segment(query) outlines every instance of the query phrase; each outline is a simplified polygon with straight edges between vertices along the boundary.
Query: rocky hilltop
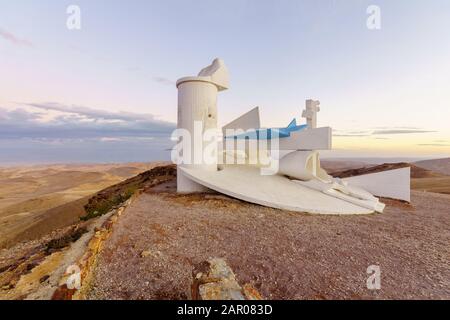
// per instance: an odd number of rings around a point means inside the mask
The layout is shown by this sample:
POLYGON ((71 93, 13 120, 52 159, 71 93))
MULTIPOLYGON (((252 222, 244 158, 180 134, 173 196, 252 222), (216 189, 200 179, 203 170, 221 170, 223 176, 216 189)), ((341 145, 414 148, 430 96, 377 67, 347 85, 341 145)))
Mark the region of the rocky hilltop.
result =
MULTIPOLYGON (((74 297, 88 299, 190 299, 193 268, 212 257, 224 259, 235 273, 237 282, 254 287, 264 298, 287 299, 378 298, 449 298, 448 281, 445 276, 450 254, 446 240, 446 230, 450 230, 448 215, 450 200, 448 195, 413 191, 411 205, 385 199, 387 206, 385 213, 378 215, 340 217, 316 216, 261 207, 214 193, 183 195, 176 194, 176 168, 173 164, 154 168, 98 192, 85 200, 80 217, 75 223, 55 230, 35 240, 23 242, 0 252, 0 299, 70 299, 74 297), (383 291, 375 293, 367 291, 364 286, 367 266, 374 263, 382 264, 384 274, 390 274, 383 282, 383 291), (80 266, 83 282, 82 289, 78 291, 66 288, 67 268, 74 265, 80 266), (428 274, 426 280, 420 274, 428 274)), ((443 193, 449 177, 407 163, 400 163, 344 170, 336 175, 346 176, 402 167, 409 165, 412 169, 412 183, 424 182, 444 185, 443 193)))

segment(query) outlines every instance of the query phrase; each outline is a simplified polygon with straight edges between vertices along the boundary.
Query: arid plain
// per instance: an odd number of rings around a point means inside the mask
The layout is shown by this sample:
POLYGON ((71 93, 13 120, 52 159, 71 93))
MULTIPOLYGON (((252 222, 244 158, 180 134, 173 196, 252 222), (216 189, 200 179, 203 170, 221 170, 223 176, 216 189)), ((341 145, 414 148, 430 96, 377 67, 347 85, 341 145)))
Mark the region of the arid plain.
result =
MULTIPOLYGON (((95 164, 64 164, 12 167, 0 167, 0 248, 8 247, 18 242, 35 239, 48 233, 53 230, 75 223, 85 212, 83 207, 91 196, 103 189, 164 163, 165 162, 155 162, 151 163, 95 164)), ((450 158, 420 161, 412 164, 412 174, 411 187, 415 190, 450 194, 450 158)), ((373 165, 359 160, 344 159, 342 160, 323 160, 323 166, 330 172, 340 172, 351 169, 369 167, 373 165)))
POLYGON ((103 189, 154 167, 157 163, 126 163, 124 164, 102 164, 48 165, 13 167, 0 167, 0 248, 11 246, 17 242, 29 240, 42 236, 55 229, 69 225, 77 221, 84 213, 83 207, 90 196, 103 189))

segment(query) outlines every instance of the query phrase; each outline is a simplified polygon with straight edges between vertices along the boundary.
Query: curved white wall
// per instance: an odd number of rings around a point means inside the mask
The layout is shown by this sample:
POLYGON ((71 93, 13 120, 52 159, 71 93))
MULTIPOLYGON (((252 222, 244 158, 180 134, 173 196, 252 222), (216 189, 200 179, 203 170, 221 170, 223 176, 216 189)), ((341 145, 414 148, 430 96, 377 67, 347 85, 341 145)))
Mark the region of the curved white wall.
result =
MULTIPOLYGON (((193 77, 179 83, 178 86, 178 128, 188 130, 191 134, 191 143, 192 149, 190 159, 184 159, 190 161, 191 164, 181 164, 180 167, 190 167, 199 168, 203 170, 217 171, 217 135, 212 136, 210 140, 206 142, 202 140, 202 134, 209 129, 217 130, 217 99, 218 89, 216 85, 210 82, 197 79, 193 77), (212 156, 206 164, 202 154, 207 147, 212 156), (200 138, 203 143, 198 143, 200 138)), ((178 192, 186 192, 205 191, 204 187, 194 182, 190 179, 184 176, 182 172, 178 169, 177 184, 178 192)))

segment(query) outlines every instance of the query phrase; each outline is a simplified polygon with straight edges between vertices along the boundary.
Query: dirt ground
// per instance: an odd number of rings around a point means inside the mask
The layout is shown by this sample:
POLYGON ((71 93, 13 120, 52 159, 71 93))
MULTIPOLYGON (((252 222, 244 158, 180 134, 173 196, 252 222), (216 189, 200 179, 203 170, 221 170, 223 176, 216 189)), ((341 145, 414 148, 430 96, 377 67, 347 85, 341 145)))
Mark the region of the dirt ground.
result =
POLYGON ((250 204, 218 195, 176 195, 171 184, 144 193, 128 208, 114 227, 113 232, 100 256, 89 298, 94 299, 185 299, 189 297, 192 266, 210 257, 224 257, 235 273, 240 284, 250 283, 267 299, 450 299, 450 195, 412 191, 412 205, 386 200, 387 206, 385 213, 365 216, 326 216, 302 214, 278 210, 250 204), (369 290, 366 285, 367 269, 372 264, 381 268, 381 290, 369 290))

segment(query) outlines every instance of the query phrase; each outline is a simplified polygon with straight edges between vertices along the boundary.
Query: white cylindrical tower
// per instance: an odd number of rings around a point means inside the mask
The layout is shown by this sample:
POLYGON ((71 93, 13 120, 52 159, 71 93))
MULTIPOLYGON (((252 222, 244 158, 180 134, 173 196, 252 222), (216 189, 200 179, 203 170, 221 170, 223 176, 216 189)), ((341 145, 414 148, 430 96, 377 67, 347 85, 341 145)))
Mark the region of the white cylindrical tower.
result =
POLYGON ((183 193, 206 191, 205 187, 191 180, 183 174, 180 168, 184 166, 200 170, 217 171, 217 135, 218 131, 217 124, 217 93, 228 88, 228 74, 222 60, 216 59, 210 66, 202 70, 197 77, 188 77, 182 78, 177 81, 178 95, 178 129, 186 129, 190 134, 190 143, 183 146, 191 145, 190 153, 183 150, 183 163, 178 165, 177 174, 177 191, 183 193), (208 135, 204 137, 205 131, 208 131, 208 135))

